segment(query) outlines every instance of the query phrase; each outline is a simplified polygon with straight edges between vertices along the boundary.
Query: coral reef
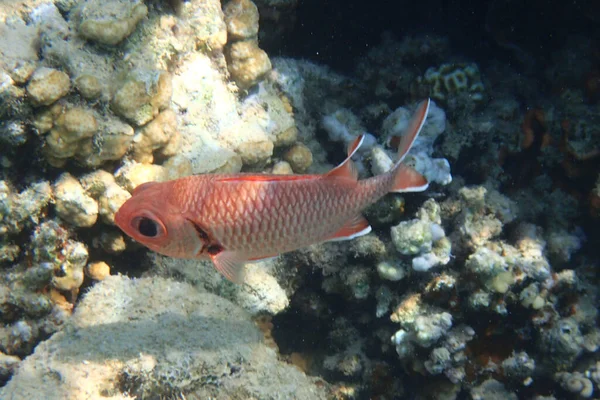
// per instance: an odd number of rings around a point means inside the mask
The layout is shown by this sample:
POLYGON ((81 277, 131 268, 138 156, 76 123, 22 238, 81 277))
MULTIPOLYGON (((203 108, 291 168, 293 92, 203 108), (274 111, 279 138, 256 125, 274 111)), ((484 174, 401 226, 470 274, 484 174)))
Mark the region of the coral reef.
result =
POLYGON ((459 54, 448 36, 404 34, 400 41, 387 32, 342 74, 310 61, 277 56, 304 4, 294 0, 200 0, 160 2, 79 0, 35 1, 3 3, 0 30, 0 385, 0 398, 39 398, 41 387, 46 398, 270 398, 561 399, 594 398, 600 391, 597 251, 600 198, 597 46, 585 37, 571 36, 541 65, 531 68, 524 50, 495 36, 496 45, 516 56, 520 65, 459 54), (366 140, 353 159, 361 177, 384 173, 396 162, 395 148, 417 103, 428 95, 434 99, 421 134, 404 161, 426 176, 431 186, 425 193, 390 194, 364 212, 373 232, 349 242, 322 243, 268 260, 247 264, 242 286, 224 281, 207 260, 176 260, 149 253, 115 228, 114 215, 139 184, 202 173, 268 172, 278 174, 323 174, 345 157, 347 145, 362 133, 366 140))

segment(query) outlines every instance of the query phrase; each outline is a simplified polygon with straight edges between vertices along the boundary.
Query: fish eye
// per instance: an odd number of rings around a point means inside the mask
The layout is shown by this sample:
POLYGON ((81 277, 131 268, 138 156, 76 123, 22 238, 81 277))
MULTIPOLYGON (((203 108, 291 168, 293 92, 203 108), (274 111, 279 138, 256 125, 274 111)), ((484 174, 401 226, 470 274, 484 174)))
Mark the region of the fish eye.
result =
POLYGON ((153 238, 157 236, 162 233, 163 229, 161 224, 154 220, 150 218, 146 217, 137 217, 132 220, 132 226, 142 235, 149 238, 153 238))

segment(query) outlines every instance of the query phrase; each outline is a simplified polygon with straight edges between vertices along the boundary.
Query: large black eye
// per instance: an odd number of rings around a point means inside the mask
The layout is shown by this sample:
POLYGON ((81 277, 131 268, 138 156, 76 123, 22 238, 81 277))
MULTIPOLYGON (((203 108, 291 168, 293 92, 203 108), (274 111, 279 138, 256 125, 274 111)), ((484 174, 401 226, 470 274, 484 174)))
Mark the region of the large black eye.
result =
POLYGON ((158 235, 159 229, 157 222, 149 218, 141 217, 139 220, 137 228, 140 234, 147 237, 154 237, 158 235))

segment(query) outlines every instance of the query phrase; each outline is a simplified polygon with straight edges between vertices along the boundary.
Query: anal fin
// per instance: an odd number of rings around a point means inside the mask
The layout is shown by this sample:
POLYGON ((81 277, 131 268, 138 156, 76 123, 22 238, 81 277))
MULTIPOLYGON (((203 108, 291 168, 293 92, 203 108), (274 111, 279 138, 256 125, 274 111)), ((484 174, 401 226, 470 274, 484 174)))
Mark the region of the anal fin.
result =
POLYGON ((330 237, 325 240, 327 241, 339 241, 348 240, 368 234, 372 229, 368 221, 362 216, 362 215, 358 214, 350 220, 339 230, 335 234, 330 237))
POLYGON ((243 282, 243 268, 246 261, 244 256, 234 251, 228 251, 224 250, 216 254, 210 256, 216 270, 222 274, 226 278, 230 281, 238 284, 243 282))
POLYGON ((427 188, 429 184, 426 178, 413 168, 405 164, 400 164, 394 178, 393 188, 389 191, 394 193, 413 192, 418 192, 423 191, 427 188))

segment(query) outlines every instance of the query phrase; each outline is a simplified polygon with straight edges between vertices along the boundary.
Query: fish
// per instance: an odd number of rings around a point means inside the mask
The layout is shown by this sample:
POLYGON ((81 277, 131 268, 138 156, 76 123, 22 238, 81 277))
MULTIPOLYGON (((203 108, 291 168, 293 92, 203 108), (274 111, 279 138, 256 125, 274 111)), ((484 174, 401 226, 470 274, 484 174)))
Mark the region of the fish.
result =
POLYGON ((361 214, 362 210, 390 192, 416 192, 426 190, 429 182, 412 167, 402 162, 424 125, 431 104, 429 99, 420 103, 399 143, 397 160, 392 169, 382 174, 360 180, 352 158, 364 140, 364 135, 359 135, 349 146, 346 160, 325 174, 284 175, 244 173, 194 175, 168 181, 143 183, 134 189, 131 197, 120 208, 115 216, 115 224, 129 236, 157 253, 175 258, 194 259, 210 259, 217 271, 232 282, 243 283, 243 267, 245 263, 273 257, 318 243, 330 241, 349 240, 368 234, 371 230, 369 223, 361 214))

